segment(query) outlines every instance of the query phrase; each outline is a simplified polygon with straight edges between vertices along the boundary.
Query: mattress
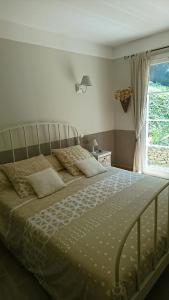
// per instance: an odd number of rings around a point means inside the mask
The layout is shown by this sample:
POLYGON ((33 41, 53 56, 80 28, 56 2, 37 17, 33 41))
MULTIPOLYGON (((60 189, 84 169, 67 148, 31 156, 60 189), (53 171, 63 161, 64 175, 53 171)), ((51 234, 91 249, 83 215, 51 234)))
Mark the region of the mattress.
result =
MULTIPOLYGON (((72 182, 65 188, 50 196, 40 199, 34 198, 20 199, 12 189, 7 190, 0 194, 0 233, 3 240, 16 257, 36 278, 53 299, 70 300, 74 299, 89 300, 113 300, 117 298, 114 289, 114 281, 115 261, 118 249, 125 232, 139 213, 155 194, 166 184, 166 180, 109 167, 105 173, 89 178, 82 177, 72 182)), ((137 289, 137 274, 136 270, 137 256, 137 250, 136 227, 131 232, 123 251, 120 267, 121 291, 121 299, 130 299, 137 289)), ((141 281, 152 270, 154 261, 153 250, 153 240, 154 208, 152 204, 141 219, 141 281)), ((158 260, 163 255, 166 249, 167 207, 167 194, 165 190, 159 198, 157 252, 158 260)))

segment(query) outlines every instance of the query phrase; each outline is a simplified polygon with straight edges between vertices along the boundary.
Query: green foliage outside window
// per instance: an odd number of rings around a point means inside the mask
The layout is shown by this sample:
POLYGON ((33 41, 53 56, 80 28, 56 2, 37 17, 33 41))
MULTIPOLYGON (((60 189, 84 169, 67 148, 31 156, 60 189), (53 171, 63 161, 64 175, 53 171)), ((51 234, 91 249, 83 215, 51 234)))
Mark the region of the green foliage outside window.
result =
POLYGON ((149 143, 151 144, 158 145, 169 146, 169 63, 162 64, 152 65, 150 71, 150 77, 151 81, 149 83, 149 120, 154 120, 149 123, 149 130, 148 128, 149 136, 149 143), (167 92, 161 95, 160 92, 167 92))

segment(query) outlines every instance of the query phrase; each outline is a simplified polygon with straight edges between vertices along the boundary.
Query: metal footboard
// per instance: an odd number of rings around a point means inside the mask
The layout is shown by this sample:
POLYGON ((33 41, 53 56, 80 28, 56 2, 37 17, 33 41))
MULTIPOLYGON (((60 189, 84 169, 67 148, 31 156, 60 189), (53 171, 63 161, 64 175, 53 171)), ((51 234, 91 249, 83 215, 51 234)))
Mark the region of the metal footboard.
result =
MULTIPOLYGON (((117 254, 115 264, 115 280, 114 291, 118 300, 118 296, 119 294, 119 299, 121 299, 120 295, 121 291, 120 276, 120 265, 122 253, 125 245, 127 241, 129 235, 133 229, 136 224, 137 230, 137 270, 136 268, 137 276, 137 291, 138 295, 141 287, 140 275, 141 261, 141 218, 144 213, 150 205, 154 203, 154 233, 153 237, 154 239, 153 243, 154 247, 153 256, 154 254, 153 263, 153 268, 152 272, 153 274, 156 269, 157 263, 159 266, 159 262, 157 262, 157 236, 158 214, 158 198, 161 192, 162 192, 166 189, 168 190, 167 209, 167 247, 166 254, 169 254, 169 182, 167 182, 164 187, 160 189, 156 195, 152 197, 152 198, 148 203, 141 211, 126 231, 120 243, 117 254)), ((146 277, 150 277, 150 273, 149 275, 146 277)))

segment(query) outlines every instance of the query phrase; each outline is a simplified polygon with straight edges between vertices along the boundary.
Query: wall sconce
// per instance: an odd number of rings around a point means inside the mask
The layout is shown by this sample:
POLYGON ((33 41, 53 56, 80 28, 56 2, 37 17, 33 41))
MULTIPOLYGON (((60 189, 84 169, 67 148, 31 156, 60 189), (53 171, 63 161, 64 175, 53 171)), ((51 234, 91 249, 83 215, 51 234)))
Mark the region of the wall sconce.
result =
POLYGON ((75 89, 77 93, 77 94, 81 94, 86 92, 88 86, 92 86, 92 84, 90 80, 89 76, 85 75, 82 77, 81 83, 80 84, 76 83, 78 84, 75 84, 75 89))

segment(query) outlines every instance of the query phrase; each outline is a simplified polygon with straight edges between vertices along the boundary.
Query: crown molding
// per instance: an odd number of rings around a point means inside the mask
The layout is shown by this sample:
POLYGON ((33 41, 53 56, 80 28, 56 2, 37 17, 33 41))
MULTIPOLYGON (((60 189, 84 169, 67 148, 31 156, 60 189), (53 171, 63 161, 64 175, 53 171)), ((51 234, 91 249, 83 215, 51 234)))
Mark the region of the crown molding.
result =
POLYGON ((65 35, 59 35, 53 32, 42 31, 42 30, 11 22, 0 19, 0 38, 37 45, 75 53, 98 57, 109 59, 117 59, 126 56, 165 46, 169 46, 169 30, 164 32, 159 33, 145 38, 140 39, 130 42, 114 47, 102 45, 97 44, 86 41, 71 38, 65 35))
POLYGON ((148 50, 152 50, 157 48, 164 47, 169 45, 169 30, 164 32, 163 32, 144 38, 120 45, 116 47, 112 48, 112 58, 115 59, 130 55, 137 53, 143 52, 148 50))
POLYGON ((73 39, 67 36, 57 34, 52 32, 48 32, 33 28, 23 25, 18 24, 3 20, 0 20, 0 38, 2 38, 16 41, 21 42, 37 45, 56 49, 75 53, 105 58, 112 59, 112 47, 108 46, 100 45, 93 43, 81 40, 73 39))

